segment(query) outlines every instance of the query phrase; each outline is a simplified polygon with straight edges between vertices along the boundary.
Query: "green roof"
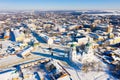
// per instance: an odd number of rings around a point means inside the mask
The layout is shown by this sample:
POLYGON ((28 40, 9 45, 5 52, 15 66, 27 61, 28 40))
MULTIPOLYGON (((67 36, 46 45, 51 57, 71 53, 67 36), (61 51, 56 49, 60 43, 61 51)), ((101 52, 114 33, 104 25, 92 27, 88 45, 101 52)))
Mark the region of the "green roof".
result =
POLYGON ((93 44, 88 42, 86 45, 88 47, 89 47, 93 44))
POLYGON ((76 47, 76 45, 75 44, 71 44, 71 47, 76 47))

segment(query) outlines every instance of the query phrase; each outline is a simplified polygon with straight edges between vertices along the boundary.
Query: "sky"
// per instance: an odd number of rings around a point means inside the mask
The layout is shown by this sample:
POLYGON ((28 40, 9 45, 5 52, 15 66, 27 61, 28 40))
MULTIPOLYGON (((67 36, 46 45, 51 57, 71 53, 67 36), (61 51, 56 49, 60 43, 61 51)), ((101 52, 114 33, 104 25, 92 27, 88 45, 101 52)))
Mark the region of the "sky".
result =
POLYGON ((0 10, 22 10, 26 9, 31 10, 39 10, 37 9, 42 10, 73 10, 88 9, 100 9, 98 10, 103 9, 120 9, 120 0, 0 0, 0 10))

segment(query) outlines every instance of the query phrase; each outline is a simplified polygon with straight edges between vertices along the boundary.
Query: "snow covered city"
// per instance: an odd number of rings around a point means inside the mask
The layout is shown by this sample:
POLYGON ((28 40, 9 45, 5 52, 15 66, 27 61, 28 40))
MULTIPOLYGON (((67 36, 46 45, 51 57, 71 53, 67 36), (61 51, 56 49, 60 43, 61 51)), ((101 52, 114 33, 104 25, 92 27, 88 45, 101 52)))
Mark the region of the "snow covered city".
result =
POLYGON ((120 80, 120 0, 0 0, 0 80, 120 80))

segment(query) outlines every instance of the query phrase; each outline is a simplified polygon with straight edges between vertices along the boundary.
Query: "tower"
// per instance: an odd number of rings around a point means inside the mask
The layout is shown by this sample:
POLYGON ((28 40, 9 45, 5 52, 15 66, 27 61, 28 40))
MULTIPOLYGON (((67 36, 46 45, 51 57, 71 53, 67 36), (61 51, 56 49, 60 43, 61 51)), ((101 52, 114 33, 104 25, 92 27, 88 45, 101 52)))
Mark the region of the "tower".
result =
POLYGON ((72 43, 69 54, 69 59, 72 61, 76 60, 77 58, 76 46, 73 44, 72 43))
POLYGON ((109 24, 107 28, 107 32, 110 33, 112 33, 113 29, 113 25, 111 24, 109 24))

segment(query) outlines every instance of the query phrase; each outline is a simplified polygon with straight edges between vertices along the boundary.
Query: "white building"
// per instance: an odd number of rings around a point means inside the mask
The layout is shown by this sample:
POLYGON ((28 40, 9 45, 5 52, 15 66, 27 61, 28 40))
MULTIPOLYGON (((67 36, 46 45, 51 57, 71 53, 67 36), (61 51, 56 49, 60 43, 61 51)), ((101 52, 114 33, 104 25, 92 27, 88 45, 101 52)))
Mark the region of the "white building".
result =
POLYGON ((15 36, 15 41, 23 41, 25 39, 25 35, 22 31, 21 33, 18 29, 14 29, 16 30, 13 30, 13 32, 15 36))
POLYGON ((30 52, 35 48, 31 47, 28 47, 28 48, 24 50, 21 52, 20 51, 20 55, 24 58, 29 55, 30 55, 30 52))
POLYGON ((10 37, 10 29, 6 29, 4 35, 4 39, 9 39, 10 37))
POLYGON ((47 36, 47 35, 42 34, 40 35, 44 41, 48 44, 53 44, 53 39, 47 36))

